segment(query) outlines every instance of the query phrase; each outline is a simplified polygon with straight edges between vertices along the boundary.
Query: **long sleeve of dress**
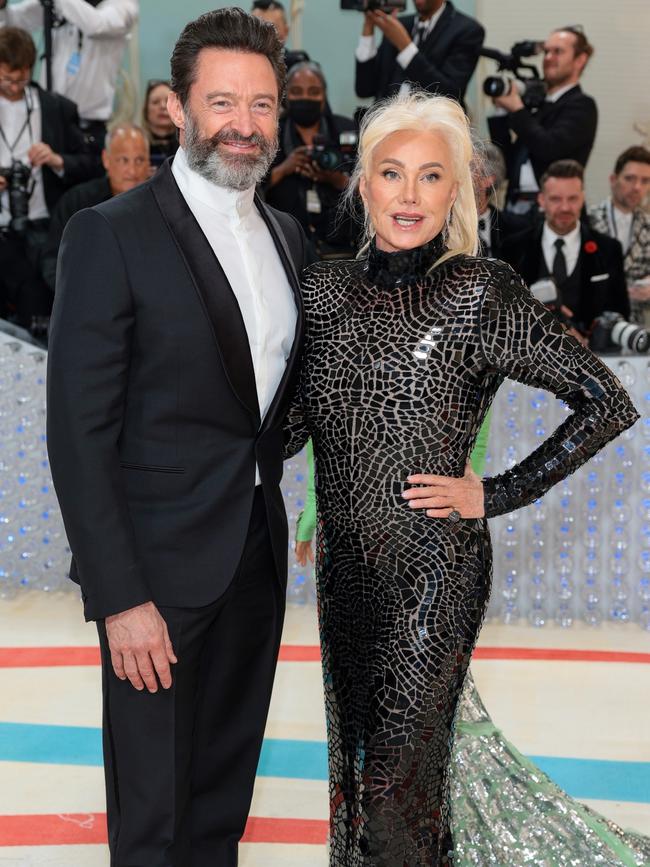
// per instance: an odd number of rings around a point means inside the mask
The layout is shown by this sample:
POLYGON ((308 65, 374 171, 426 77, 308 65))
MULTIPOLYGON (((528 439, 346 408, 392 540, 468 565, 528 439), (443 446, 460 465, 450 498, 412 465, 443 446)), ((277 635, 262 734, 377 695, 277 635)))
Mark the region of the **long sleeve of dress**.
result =
POLYGON ((284 443, 283 460, 289 460, 304 448, 310 436, 310 432, 305 421, 302 402, 302 374, 298 379, 296 387, 290 403, 283 427, 284 443))
POLYGON ((506 376, 527 385, 548 390, 568 405, 573 412, 540 447, 506 473, 484 480, 484 489, 486 516, 491 517, 528 505, 574 471, 624 430, 632 425, 639 417, 628 395, 614 375, 597 357, 568 334, 552 314, 532 297, 527 287, 512 270, 505 266, 496 272, 486 291, 481 308, 479 328, 483 353, 488 366, 498 375, 506 376))

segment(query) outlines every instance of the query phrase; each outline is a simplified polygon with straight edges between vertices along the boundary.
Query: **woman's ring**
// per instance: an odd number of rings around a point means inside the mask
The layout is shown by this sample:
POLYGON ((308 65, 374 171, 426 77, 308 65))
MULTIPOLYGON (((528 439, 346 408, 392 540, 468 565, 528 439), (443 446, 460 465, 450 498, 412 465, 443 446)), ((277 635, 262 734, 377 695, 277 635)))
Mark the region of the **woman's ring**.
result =
POLYGON ((458 523, 462 517, 460 512, 456 509, 452 509, 452 510, 448 516, 449 521, 454 524, 458 523))

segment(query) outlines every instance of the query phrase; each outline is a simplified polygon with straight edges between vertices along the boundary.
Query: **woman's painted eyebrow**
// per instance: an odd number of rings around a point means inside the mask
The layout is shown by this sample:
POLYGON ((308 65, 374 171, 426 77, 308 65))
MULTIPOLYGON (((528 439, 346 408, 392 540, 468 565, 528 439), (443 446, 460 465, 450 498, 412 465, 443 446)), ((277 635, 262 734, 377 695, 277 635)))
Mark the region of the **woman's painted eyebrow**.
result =
MULTIPOLYGON (((380 165, 387 163, 393 164, 399 166, 397 167, 405 168, 405 164, 398 160, 394 158, 386 158, 380 162, 380 165)), ((436 167, 439 168, 444 169, 443 164, 436 162, 430 162, 421 165, 418 170, 422 170, 428 168, 432 168, 436 167)))

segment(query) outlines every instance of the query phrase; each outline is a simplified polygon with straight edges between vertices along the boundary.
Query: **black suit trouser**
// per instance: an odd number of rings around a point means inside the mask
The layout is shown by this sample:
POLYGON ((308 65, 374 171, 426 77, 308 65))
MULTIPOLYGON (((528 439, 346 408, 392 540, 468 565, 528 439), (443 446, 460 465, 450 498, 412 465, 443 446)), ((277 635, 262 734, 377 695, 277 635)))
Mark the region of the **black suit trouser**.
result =
POLYGON ((98 622, 102 659, 104 708, 104 754, 111 867, 236 867, 238 844, 246 824, 273 683, 285 609, 284 576, 281 583, 277 578, 261 489, 257 487, 246 544, 235 577, 224 594, 212 604, 198 609, 159 608, 166 622, 177 659, 171 688, 151 694, 117 678, 111 666, 104 621, 98 622))

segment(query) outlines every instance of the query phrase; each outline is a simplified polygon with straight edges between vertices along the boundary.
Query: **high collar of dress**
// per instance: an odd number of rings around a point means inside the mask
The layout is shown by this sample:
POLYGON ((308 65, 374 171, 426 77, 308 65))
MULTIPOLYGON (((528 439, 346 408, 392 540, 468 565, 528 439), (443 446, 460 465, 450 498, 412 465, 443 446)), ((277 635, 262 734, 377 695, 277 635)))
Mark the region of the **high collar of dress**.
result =
POLYGON ((367 278, 374 286, 391 287, 405 285, 414 285, 422 282, 433 265, 443 254, 446 250, 443 234, 439 233, 432 240, 421 246, 407 250, 392 252, 386 252, 378 249, 374 238, 369 245, 365 269, 367 278))
POLYGON ((182 191, 201 202, 216 212, 232 219, 245 219, 251 211, 254 202, 255 186, 243 191, 239 191, 219 186, 212 183, 189 167, 185 151, 180 147, 174 157, 173 170, 175 175, 181 182, 182 191))

